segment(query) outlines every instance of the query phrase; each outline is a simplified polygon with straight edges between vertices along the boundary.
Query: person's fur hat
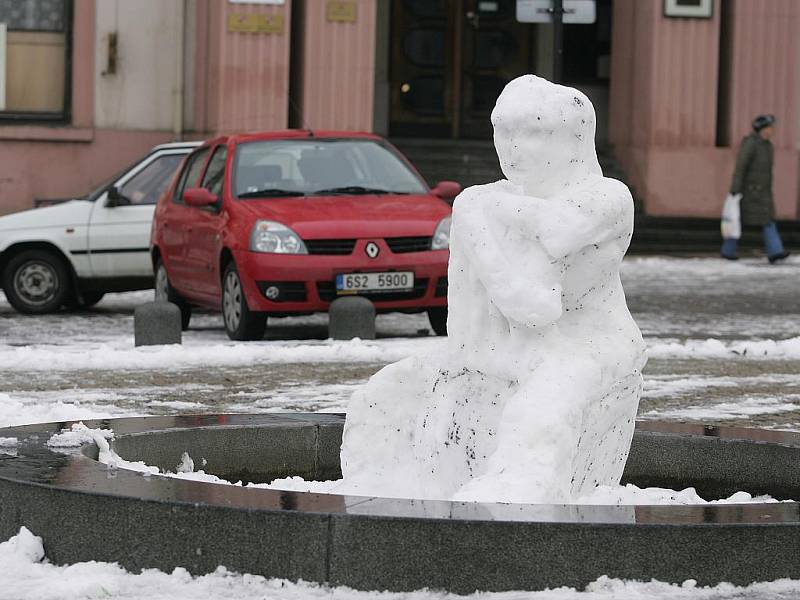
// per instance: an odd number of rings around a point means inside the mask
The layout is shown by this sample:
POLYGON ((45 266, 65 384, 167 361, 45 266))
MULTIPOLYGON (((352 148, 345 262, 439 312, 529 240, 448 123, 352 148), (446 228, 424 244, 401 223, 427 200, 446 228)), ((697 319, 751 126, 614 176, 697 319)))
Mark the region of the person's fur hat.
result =
POLYGON ((771 114, 762 115, 755 117, 752 123, 753 129, 757 132, 765 128, 774 124, 776 120, 775 116, 771 114))

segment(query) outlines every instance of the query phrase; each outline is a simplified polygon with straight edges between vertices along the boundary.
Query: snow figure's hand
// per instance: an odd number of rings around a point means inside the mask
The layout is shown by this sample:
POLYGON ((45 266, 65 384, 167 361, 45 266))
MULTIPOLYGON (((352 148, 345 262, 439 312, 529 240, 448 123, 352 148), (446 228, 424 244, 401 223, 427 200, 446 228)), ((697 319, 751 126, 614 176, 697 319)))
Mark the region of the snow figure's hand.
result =
POLYGON ((551 286, 543 290, 540 283, 523 280, 518 277, 503 281, 497 281, 491 286, 490 299, 503 316, 527 328, 542 327, 556 322, 562 316, 561 285, 551 286))
POLYGON ((520 211, 528 198, 514 194, 504 183, 472 187, 460 195, 454 207, 451 246, 451 265, 460 264, 460 256, 464 257, 471 273, 485 289, 489 300, 504 317, 526 327, 543 327, 557 321, 562 314, 561 283, 561 268, 547 254, 532 232, 535 227, 520 211))
POLYGON ((546 199, 527 197, 528 202, 521 202, 517 217, 532 225, 532 231, 551 257, 559 259, 574 253, 589 245, 600 244, 617 239, 627 248, 632 228, 633 212, 633 202, 628 188, 618 180, 598 177, 591 181, 591 185, 578 190, 574 190, 546 199))

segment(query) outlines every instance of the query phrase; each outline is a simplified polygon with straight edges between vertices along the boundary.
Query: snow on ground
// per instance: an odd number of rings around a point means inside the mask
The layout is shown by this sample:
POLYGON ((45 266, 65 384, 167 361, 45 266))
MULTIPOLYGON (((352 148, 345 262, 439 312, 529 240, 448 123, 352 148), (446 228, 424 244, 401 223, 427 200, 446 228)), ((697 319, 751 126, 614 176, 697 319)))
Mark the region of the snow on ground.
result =
POLYGON ((719 421, 732 420, 755 415, 772 415, 783 413, 800 411, 800 396, 794 394, 789 396, 771 397, 744 397, 734 402, 721 402, 704 405, 694 405, 683 408, 669 410, 654 410, 639 414, 642 419, 707 421, 712 420, 719 421))
POLYGON ((800 337, 775 340, 770 339, 766 340, 726 341, 716 339, 675 341, 671 342, 652 343, 648 348, 648 353, 651 358, 671 359, 676 358, 727 358, 732 360, 737 358, 758 359, 800 359, 800 337))
POLYGON ((222 343, 209 345, 190 338, 182 345, 132 347, 132 340, 122 339, 114 344, 109 343, 86 346, 28 346, 0 348, 0 370, 20 370, 41 371, 86 369, 101 370, 131 369, 136 370, 168 368, 249 366, 279 363, 366 362, 388 363, 397 361, 417 352, 427 350, 434 351, 443 346, 443 338, 430 337, 418 339, 394 339, 370 341, 363 340, 337 341, 329 340, 308 342, 286 341, 282 342, 222 343))
POLYGON ((113 405, 113 396, 101 394, 103 404, 95 404, 92 399, 98 396, 91 394, 81 394, 80 402, 73 402, 65 401, 57 397, 53 400, 44 402, 40 400, 31 402, 25 399, 5 394, 0 392, 0 426, 6 427, 39 422, 57 422, 84 419, 95 419, 128 416, 126 411, 118 409, 113 405))
MULTIPOLYGON (((339 341, 330 340, 308 341, 266 341, 245 343, 227 342, 211 344, 188 337, 183 345, 133 347, 132 339, 122 338, 111 343, 59 345, 0 346, 0 371, 16 371, 119 370, 176 369, 198 367, 231 367, 293 363, 356 362, 389 364, 420 352, 444 352, 445 340, 437 337, 339 341)), ((716 339, 672 341, 648 340, 648 356, 654 359, 696 358, 701 359, 785 359, 800 360, 800 336, 786 339, 728 341, 716 339)))

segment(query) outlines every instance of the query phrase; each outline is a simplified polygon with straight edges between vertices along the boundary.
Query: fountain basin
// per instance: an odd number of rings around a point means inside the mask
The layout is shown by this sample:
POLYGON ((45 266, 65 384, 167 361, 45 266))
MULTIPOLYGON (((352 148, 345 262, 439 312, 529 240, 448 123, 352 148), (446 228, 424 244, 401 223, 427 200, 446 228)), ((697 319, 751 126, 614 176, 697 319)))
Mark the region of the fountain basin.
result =
MULTIPOLYGON (((703 586, 726 581, 741 585, 786 577, 800 579, 800 505, 796 502, 737 505, 649 506, 522 505, 442 502, 293 492, 218 485, 111 469, 97 461, 98 448, 92 443, 66 453, 47 447, 47 439, 73 423, 64 422, 0 429, 0 437, 16 437, 19 443, 12 453, 0 453, 0 540, 14 535, 23 524, 43 539, 47 556, 57 565, 92 560, 116 562, 129 570, 184 567, 194 574, 208 573, 222 565, 239 572, 349 586, 357 589, 405 591, 426 587, 461 593, 567 586, 581 588, 600 577, 677 582, 695 578, 703 586)), ((295 474, 311 480, 340 477, 339 454, 344 415, 292 414, 150 417, 83 421, 88 427, 114 430, 113 449, 126 459, 174 471, 184 451, 190 453, 199 468, 226 479, 260 482, 295 474)), ((649 422, 639 422, 623 480, 637 485, 682 489, 693 485, 704 498, 723 498, 739 490, 785 499, 800 498, 800 433, 649 422)))

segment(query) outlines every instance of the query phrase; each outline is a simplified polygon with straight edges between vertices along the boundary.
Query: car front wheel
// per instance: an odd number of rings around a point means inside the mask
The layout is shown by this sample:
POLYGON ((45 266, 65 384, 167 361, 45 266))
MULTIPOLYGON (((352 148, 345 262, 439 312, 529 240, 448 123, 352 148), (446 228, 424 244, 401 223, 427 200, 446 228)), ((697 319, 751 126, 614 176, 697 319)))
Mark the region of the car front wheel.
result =
POLYGON ((226 266, 223 277, 222 296, 222 311, 226 332, 231 340, 246 341, 259 340, 263 338, 266 327, 267 317, 265 313, 251 311, 248 306, 242 286, 240 277, 234 263, 232 262, 226 266))
POLYGON ((181 327, 183 331, 188 330, 189 324, 191 319, 192 311, 191 305, 177 293, 170 283, 166 269, 162 260, 158 259, 155 270, 155 302, 171 302, 179 307, 181 314, 181 327))
POLYGON ((447 329, 448 307, 434 307, 427 310, 430 325, 437 336, 447 336, 447 329))
POLYGON ((100 300, 106 295, 102 292, 83 292, 82 295, 82 299, 79 305, 84 308, 88 308, 93 306, 100 302, 100 300))
POLYGON ((73 294, 72 297, 65 302, 65 307, 69 310, 80 310, 89 308, 97 304, 106 294, 102 292, 81 292, 79 300, 77 294, 73 294))
POLYGON ((71 285, 69 270, 63 259, 54 252, 34 249, 24 251, 10 259, 2 273, 3 286, 7 299, 17 311, 27 314, 43 314, 57 311, 69 298, 71 285))

